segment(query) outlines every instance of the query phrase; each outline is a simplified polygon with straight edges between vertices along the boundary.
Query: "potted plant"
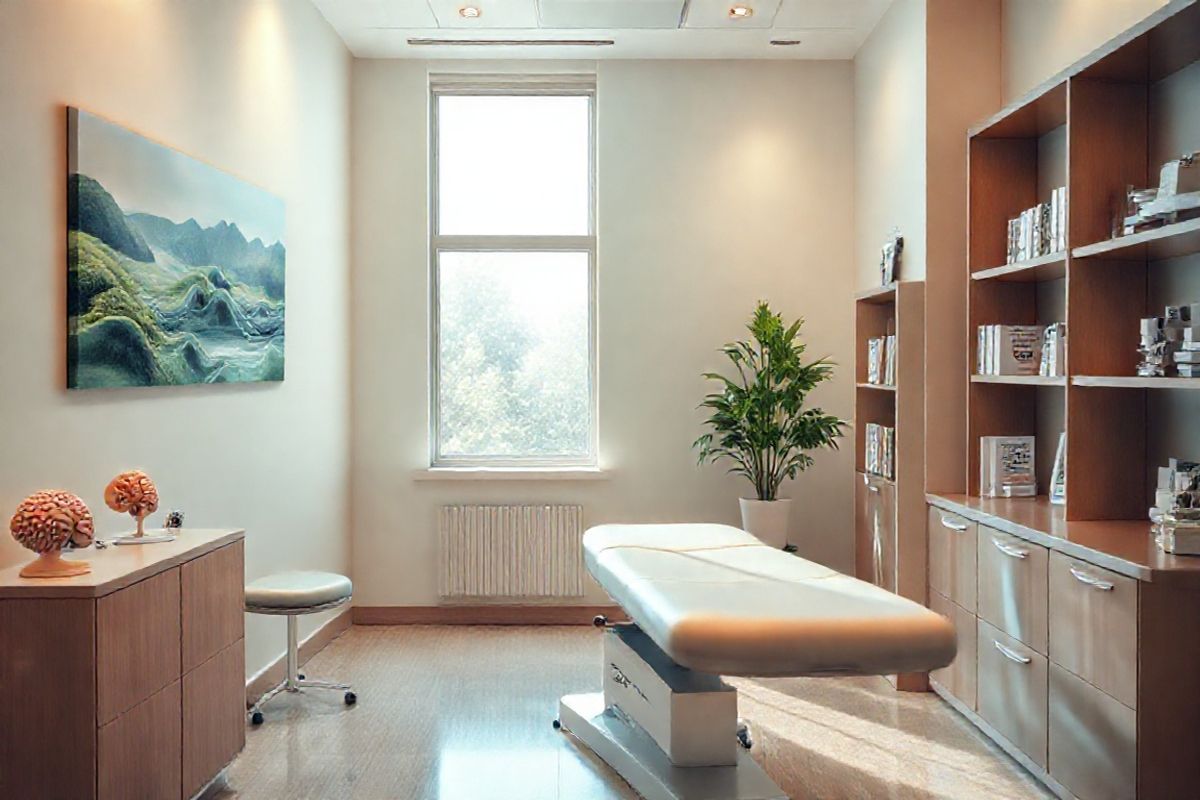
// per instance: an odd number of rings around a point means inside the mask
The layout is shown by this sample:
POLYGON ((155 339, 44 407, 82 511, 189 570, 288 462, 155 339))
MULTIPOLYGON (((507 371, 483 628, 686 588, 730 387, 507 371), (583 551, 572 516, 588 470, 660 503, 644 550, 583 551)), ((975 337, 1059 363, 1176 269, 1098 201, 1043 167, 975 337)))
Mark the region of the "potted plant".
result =
POLYGON ((705 373, 703 378, 721 383, 719 390, 707 395, 699 407, 711 410, 705 424, 713 429, 699 437, 692 446, 699 451, 699 464, 727 459, 733 463, 728 472, 745 476, 754 486, 754 497, 740 499, 743 528, 769 545, 786 548, 790 500, 777 497, 784 478, 791 479, 814 463, 811 451, 826 447, 836 450, 846 422, 817 408, 805 408, 806 395, 817 385, 832 378, 834 364, 825 358, 806 363, 802 359, 806 346, 797 338, 804 320, 785 326, 780 315, 772 312, 766 302, 760 301, 747 328, 754 341, 736 341, 721 348, 738 373, 733 379, 717 373, 705 373))

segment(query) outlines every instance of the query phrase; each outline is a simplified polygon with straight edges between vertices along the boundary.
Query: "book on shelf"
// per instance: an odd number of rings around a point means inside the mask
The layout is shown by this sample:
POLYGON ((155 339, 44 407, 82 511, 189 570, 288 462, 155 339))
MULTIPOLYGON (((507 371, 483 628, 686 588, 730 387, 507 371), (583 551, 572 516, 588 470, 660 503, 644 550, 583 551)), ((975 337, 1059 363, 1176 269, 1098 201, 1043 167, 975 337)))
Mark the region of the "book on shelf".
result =
POLYGON ((889 479, 894 479, 894 458, 895 432, 894 428, 876 423, 867 423, 864 430, 865 442, 865 471, 889 479))
POLYGON ((1043 336, 1038 375, 1045 377, 1055 377, 1065 375, 1065 369, 1066 327, 1065 323, 1054 323, 1046 327, 1043 336))
POLYGON ((894 333, 880 337, 868 338, 867 343, 867 382, 874 385, 894 386, 896 378, 896 338, 894 333))
POLYGON ((1007 259, 1008 264, 1030 260, 1065 250, 1066 242, 1066 187, 1059 187, 1051 192, 1050 200, 1023 211, 1008 223, 1008 236, 1007 259))
POLYGON ((1037 492, 1035 465, 1035 436, 982 436, 980 440, 980 495, 984 497, 997 497, 1006 498, 1035 496, 1037 492))
POLYGON ((1044 359, 1044 342, 1047 332, 1045 326, 1033 325, 980 325, 977 344, 977 373, 983 375, 1039 375, 1044 359))

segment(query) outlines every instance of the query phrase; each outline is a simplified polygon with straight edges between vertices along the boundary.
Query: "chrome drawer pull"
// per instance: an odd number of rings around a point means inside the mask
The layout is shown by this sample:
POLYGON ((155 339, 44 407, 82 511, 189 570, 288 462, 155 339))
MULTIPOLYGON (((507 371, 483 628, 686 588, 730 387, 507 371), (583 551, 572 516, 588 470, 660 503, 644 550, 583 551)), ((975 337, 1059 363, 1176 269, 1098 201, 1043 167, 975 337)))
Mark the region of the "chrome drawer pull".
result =
POLYGON ((868 490, 872 492, 877 494, 881 491, 878 486, 871 484, 867 485, 868 490))
POLYGON ((1082 583, 1102 591, 1111 591, 1115 588, 1113 583, 1101 580, 1071 566, 1070 572, 1076 579, 1082 583))
POLYGON ((1004 656, 1008 659, 1018 664, 1027 665, 1031 663, 1032 658, 1022 656, 1003 645, 998 641, 994 641, 995 648, 1004 656))
POLYGON ((942 524, 945 528, 959 532, 964 532, 968 530, 968 524, 954 522, 943 515, 939 515, 942 524))
POLYGON ((992 542, 996 549, 1002 553, 1010 557, 1020 559, 1024 559, 1028 557, 1029 551, 1020 549, 1007 544, 996 538, 992 538, 992 542))

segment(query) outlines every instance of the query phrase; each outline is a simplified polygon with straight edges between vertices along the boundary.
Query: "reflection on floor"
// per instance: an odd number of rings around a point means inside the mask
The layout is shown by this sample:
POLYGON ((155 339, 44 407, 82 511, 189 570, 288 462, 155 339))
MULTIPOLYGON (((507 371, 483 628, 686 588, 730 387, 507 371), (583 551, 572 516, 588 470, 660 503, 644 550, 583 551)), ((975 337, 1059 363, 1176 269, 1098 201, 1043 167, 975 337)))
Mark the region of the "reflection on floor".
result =
MULTIPOLYGON (((305 667, 309 677, 333 677, 354 683, 360 699, 356 708, 345 708, 338 693, 280 697, 268 707, 265 725, 247 730, 247 749, 232 766, 222 800, 347 798, 374 800, 627 800, 637 796, 608 768, 551 725, 561 694, 597 690, 600 685, 600 634, 590 628, 355 627, 327 647, 305 667)), ((892 798, 1049 798, 1028 775, 933 695, 896 694, 882 679, 739 679, 740 711, 754 726, 756 756, 793 799, 892 798)))

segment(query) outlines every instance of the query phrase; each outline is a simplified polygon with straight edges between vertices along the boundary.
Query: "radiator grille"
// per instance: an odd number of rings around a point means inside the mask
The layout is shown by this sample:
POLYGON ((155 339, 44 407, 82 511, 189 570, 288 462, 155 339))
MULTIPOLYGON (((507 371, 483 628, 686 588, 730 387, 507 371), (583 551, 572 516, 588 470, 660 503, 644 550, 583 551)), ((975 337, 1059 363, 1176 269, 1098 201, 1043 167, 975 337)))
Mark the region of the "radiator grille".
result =
POLYGON ((439 524, 439 596, 444 599, 578 598, 584 594, 584 570, 582 560, 582 507, 578 505, 454 505, 442 507, 439 524))

